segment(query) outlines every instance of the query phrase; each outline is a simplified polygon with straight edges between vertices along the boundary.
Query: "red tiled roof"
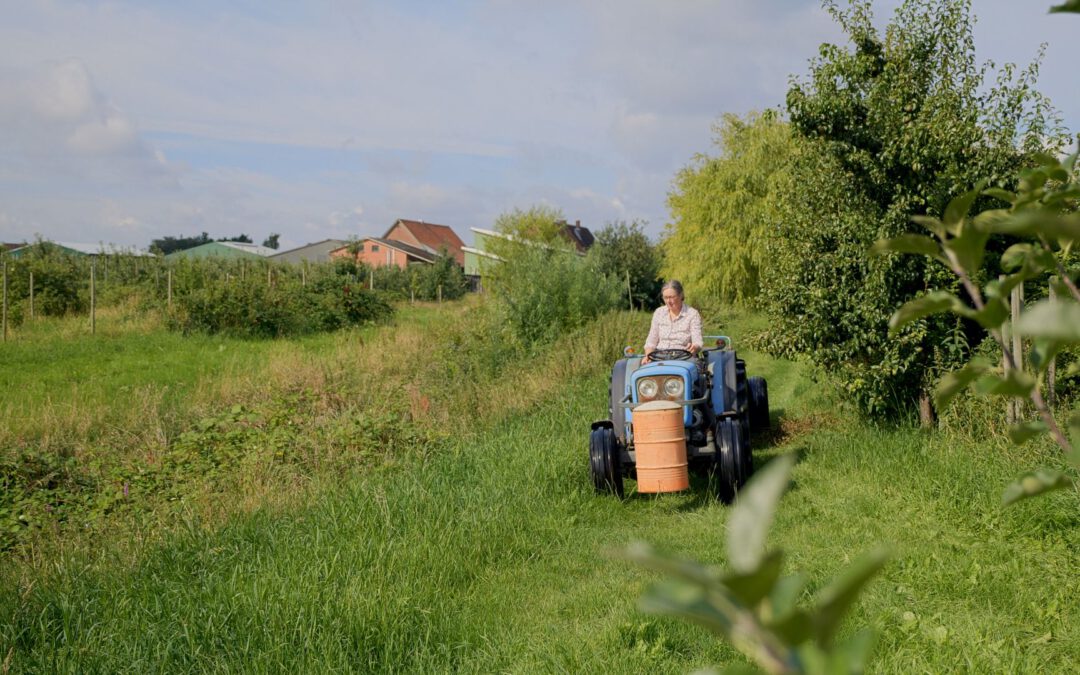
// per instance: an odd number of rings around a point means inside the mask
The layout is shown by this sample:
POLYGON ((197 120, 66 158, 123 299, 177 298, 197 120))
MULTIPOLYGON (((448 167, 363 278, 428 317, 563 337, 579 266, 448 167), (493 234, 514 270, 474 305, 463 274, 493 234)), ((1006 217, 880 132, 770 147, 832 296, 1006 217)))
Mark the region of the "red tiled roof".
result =
POLYGON ((405 226, 423 245, 430 248, 434 253, 438 253, 444 246, 452 256, 461 264, 463 260, 462 248, 464 244, 455 232, 448 226, 405 219, 398 219, 383 236, 385 239, 398 224, 405 226))

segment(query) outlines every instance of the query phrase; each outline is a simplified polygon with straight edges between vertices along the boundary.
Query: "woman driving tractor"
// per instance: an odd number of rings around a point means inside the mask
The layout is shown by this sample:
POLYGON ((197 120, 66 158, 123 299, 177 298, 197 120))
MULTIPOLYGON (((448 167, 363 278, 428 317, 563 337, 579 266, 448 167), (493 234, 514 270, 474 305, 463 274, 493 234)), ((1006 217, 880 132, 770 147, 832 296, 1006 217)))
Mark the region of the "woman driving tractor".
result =
POLYGON ((652 316, 650 331, 645 343, 645 353, 643 364, 652 361, 651 355, 657 350, 666 351, 675 350, 688 352, 691 356, 696 355, 703 345, 701 316, 697 310, 685 304, 682 284, 676 280, 669 280, 662 287, 663 306, 657 309, 652 316))

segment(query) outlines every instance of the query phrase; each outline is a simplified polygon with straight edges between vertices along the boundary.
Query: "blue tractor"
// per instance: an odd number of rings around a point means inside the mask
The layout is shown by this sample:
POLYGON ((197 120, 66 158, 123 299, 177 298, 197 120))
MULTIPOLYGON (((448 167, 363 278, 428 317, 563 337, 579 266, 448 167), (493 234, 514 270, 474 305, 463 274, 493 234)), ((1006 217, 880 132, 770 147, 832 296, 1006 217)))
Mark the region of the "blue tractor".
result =
POLYGON ((597 492, 623 496, 623 478, 636 478, 636 461, 632 424, 634 408, 640 404, 658 400, 667 400, 682 405, 688 467, 695 473, 708 476, 718 498, 729 504, 753 472, 749 432, 767 429, 770 424, 767 383, 762 377, 747 377, 745 362, 738 358, 727 336, 706 336, 717 345, 703 350, 696 356, 685 350, 655 350, 649 363, 642 364, 642 358, 629 354, 615 363, 610 379, 609 418, 592 423, 590 438, 590 473, 597 492))

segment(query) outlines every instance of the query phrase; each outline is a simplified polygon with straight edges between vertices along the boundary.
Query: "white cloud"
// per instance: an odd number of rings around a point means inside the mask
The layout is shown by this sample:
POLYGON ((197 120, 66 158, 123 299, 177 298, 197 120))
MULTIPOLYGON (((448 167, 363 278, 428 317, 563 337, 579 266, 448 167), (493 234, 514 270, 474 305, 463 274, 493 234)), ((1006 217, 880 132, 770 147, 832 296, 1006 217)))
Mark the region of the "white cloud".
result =
MULTIPOLYGON (((646 218, 654 235, 666 219, 665 197, 673 174, 694 152, 710 150, 711 122, 720 114, 781 104, 792 74, 802 74, 821 41, 838 39, 840 33, 815 0, 603 0, 532 3, 487 0, 431 5, 350 2, 209 4, 0 0, 7 10, 0 32, 0 175, 0 196, 9 220, 0 220, 0 237, 20 236, 35 229, 66 236, 98 227, 94 238, 129 237, 119 243, 146 244, 138 236, 207 232, 220 236, 245 231, 257 238, 280 231, 283 241, 380 233, 397 217, 415 217, 462 227, 488 225, 503 210, 546 201, 592 227, 617 218, 646 218), (289 152, 319 149, 338 152, 338 156, 289 152), (101 206, 108 200, 119 206, 113 215, 101 206)), ((1074 123, 1080 116, 1080 97, 1067 70, 1072 39, 1043 19, 1002 0, 973 0, 979 44, 1025 62, 1039 40, 1017 26, 1033 26, 1052 43, 1042 74, 1063 92, 1050 94, 1074 123)))

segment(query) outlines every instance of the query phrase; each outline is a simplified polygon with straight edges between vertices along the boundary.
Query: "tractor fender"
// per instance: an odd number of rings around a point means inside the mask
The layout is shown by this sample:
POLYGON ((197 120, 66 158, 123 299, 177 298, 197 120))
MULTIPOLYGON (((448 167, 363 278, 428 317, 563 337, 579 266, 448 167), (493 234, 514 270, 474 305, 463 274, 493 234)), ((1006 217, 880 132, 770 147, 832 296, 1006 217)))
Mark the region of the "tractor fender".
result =
POLYGON ((710 350, 707 354, 709 370, 712 374, 712 387, 710 404, 714 414, 719 417, 727 413, 738 412, 737 389, 738 383, 737 378, 736 355, 734 351, 724 350, 710 350))
POLYGON ((609 415, 616 438, 624 445, 628 443, 628 436, 626 426, 627 411, 618 404, 626 396, 626 386, 632 374, 641 365, 641 357, 629 357, 617 360, 613 367, 610 380, 609 403, 609 415))

